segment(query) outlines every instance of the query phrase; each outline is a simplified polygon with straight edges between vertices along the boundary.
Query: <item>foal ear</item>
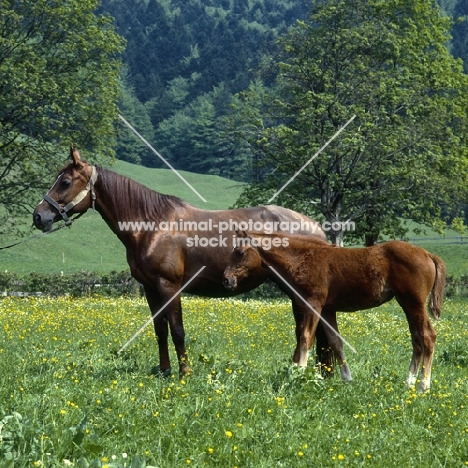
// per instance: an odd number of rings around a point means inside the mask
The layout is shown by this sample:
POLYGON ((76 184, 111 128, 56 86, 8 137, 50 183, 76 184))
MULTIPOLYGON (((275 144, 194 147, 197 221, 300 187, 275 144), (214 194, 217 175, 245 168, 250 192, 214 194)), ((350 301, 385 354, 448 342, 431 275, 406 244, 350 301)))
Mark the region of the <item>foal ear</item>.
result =
POLYGON ((74 166, 79 166, 83 163, 82 162, 79 151, 78 150, 76 147, 70 147, 70 158, 73 162, 74 166))

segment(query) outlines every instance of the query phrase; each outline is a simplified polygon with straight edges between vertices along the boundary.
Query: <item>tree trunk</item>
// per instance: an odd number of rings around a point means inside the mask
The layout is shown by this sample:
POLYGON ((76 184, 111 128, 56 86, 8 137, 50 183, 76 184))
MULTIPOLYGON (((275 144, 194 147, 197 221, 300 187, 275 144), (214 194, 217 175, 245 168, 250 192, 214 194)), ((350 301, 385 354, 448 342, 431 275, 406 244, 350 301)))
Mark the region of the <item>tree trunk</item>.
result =
POLYGON ((344 233, 342 230, 338 231, 334 231, 332 229, 329 233, 331 240, 332 244, 339 247, 343 247, 344 243, 344 233))
POLYGON ((376 245, 378 240, 378 234, 366 234, 365 237, 365 246, 368 247, 374 245, 376 245))

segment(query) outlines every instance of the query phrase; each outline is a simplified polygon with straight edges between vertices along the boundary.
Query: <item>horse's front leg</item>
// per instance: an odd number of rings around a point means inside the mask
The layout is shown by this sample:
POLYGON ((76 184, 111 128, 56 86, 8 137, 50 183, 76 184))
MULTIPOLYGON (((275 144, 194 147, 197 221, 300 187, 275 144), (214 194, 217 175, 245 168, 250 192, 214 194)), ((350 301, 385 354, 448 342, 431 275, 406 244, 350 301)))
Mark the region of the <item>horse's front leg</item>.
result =
POLYGON ((181 284, 177 281, 172 281, 161 279, 159 285, 159 291, 162 303, 167 305, 164 310, 167 321, 169 325, 172 338, 175 348, 179 364, 179 373, 183 375, 192 371, 188 365, 188 357, 185 345, 185 333, 183 324, 181 300, 181 296, 180 292, 181 288, 181 284))
POLYGON ((161 301, 159 293, 154 289, 147 286, 144 286, 146 298, 153 318, 153 323, 158 344, 160 365, 159 363, 160 372, 163 373, 170 370, 170 361, 168 347, 168 326, 165 314, 165 312, 160 310, 163 304, 161 301))
POLYGON ((335 356, 328 339, 328 335, 325 329, 326 325, 324 323, 321 319, 317 326, 316 335, 316 364, 318 364, 324 377, 328 377, 333 375, 334 368, 335 362, 335 356))
POLYGON ((170 328, 172 338, 178 359, 179 365, 179 372, 181 376, 191 372, 191 368, 188 365, 188 355, 185 346, 185 333, 183 324, 181 299, 179 294, 167 307, 168 311, 167 316, 170 328))
POLYGON ((296 322, 296 335, 297 343, 293 358, 293 363, 297 364, 301 367, 306 367, 308 359, 309 351, 313 343, 315 336, 315 332, 318 324, 321 307, 318 303, 312 303, 313 310, 304 304, 297 304, 293 302, 293 309, 296 322))

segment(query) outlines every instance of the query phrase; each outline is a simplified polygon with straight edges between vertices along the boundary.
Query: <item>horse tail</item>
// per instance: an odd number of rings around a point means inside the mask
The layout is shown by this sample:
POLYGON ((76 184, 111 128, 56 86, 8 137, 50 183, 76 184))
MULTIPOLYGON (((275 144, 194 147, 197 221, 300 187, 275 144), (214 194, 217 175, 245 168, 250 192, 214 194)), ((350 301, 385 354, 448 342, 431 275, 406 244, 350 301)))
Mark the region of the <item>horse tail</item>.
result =
POLYGON ((446 266, 441 258, 433 254, 429 253, 431 259, 435 265, 436 273, 434 284, 430 293, 429 308, 430 313, 435 320, 439 319, 441 312, 444 294, 446 273, 446 266))

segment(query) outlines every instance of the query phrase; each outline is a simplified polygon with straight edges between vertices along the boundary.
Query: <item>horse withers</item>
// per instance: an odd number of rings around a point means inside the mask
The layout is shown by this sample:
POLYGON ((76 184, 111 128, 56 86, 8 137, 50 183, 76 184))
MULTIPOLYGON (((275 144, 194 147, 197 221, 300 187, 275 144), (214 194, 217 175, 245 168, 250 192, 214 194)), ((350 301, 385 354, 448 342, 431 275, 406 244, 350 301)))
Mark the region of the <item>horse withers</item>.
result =
POLYGON ((228 291, 223 287, 222 276, 233 246, 232 241, 240 223, 247 225, 262 225, 289 232, 297 229, 312 238, 326 239, 323 231, 315 221, 299 213, 273 205, 241 209, 212 211, 197 209, 176 197, 158 193, 126 177, 101 167, 92 166, 81 159, 78 149, 70 149, 71 162, 60 171, 54 184, 34 210, 33 220, 35 227, 45 232, 52 228, 53 223, 63 219, 67 223, 71 222, 69 216, 86 212, 92 205, 126 247, 127 259, 133 277, 143 285, 147 301, 151 310, 159 351, 159 370, 164 373, 170 370, 168 343, 168 324, 175 347, 181 375, 188 372, 187 355, 180 297, 182 291, 202 296, 215 297, 225 297, 248 291, 261 285, 268 278, 268 270, 260 268, 235 291, 228 291))
POLYGON ((230 261, 224 272, 224 285, 231 291, 239 287, 258 269, 269 270, 270 279, 282 285, 290 285, 291 294, 302 299, 297 306, 301 313, 295 315, 297 344, 293 360, 301 366, 307 366, 308 352, 313 342, 316 329, 321 318, 328 326, 323 327, 329 343, 340 365, 343 380, 351 380, 351 374, 343 352, 343 341, 337 332, 336 311, 351 312, 376 307, 395 298, 405 313, 412 339, 413 353, 406 382, 411 386, 415 384, 421 366, 422 376, 417 390, 424 392, 430 388, 431 370, 436 334, 426 311, 426 302, 429 296, 429 312, 436 321, 440 317, 445 284, 446 269, 443 260, 421 248, 402 241, 392 241, 365 248, 337 248, 319 240, 312 240, 300 235, 249 233, 239 233, 238 243, 231 253, 230 261), (271 241, 264 244, 264 238, 278 238, 276 243, 271 241))

